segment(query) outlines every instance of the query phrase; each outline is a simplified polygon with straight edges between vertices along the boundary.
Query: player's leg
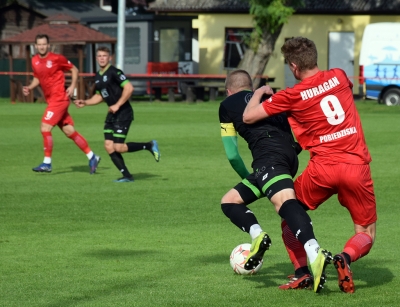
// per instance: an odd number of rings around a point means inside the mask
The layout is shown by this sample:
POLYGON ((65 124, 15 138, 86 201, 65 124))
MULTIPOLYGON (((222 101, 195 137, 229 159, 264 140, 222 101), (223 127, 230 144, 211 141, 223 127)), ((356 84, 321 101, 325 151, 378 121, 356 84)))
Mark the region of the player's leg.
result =
MULTIPOLYGON (((159 162, 161 156, 159 151, 158 144, 157 140, 152 140, 148 142, 128 142, 120 144, 115 142, 115 150, 120 153, 131 152, 135 152, 145 150, 149 151, 155 158, 156 162, 159 162)), ((132 122, 133 121, 128 121, 116 122, 114 125, 114 131, 116 131, 113 137, 123 138, 125 141, 132 122)))
MULTIPOLYGON (((336 193, 334 178, 326 174, 325 166, 316 163, 312 160, 310 160, 306 168, 296 179, 294 183, 294 187, 298 201, 302 206, 314 211, 321 204, 336 193)), ((314 275, 314 290, 318 282, 324 283, 326 281, 326 277, 324 273, 324 268, 327 262, 331 260, 332 258, 331 254, 324 254, 322 249, 320 248, 317 260, 314 265, 314 267, 318 270, 322 267, 323 271, 319 281, 316 278, 313 268, 313 263, 310 265, 314 275), (324 260, 322 257, 329 258, 324 260)), ((313 247, 306 245, 304 247, 308 254, 307 248, 313 247)))
POLYGON ((284 219, 281 223, 282 234, 282 238, 286 249, 295 271, 294 274, 288 276, 289 280, 290 281, 278 287, 283 290, 293 289, 312 289, 313 283, 313 278, 309 270, 307 262, 307 255, 305 251, 304 246, 297 240, 284 219))
POLYGON ((355 293, 355 288, 353 278, 353 274, 351 269, 350 264, 367 255, 371 249, 373 244, 373 238, 375 237, 376 223, 374 223, 367 226, 355 225, 356 234, 351 237, 346 243, 342 252, 337 254, 333 258, 333 262, 338 274, 338 284, 341 291, 347 293, 355 293))
POLYGON ((296 238, 304 246, 314 277, 314 291, 318 292, 322 289, 325 282, 325 267, 330 263, 331 255, 329 251, 320 248, 314 234, 311 220, 304 208, 298 201, 294 191, 294 187, 291 175, 285 166, 276 165, 272 166, 259 167, 261 171, 258 177, 258 185, 262 187, 261 190, 270 200, 278 213, 286 222, 289 228, 296 238))
POLYGON ((338 282, 340 290, 347 293, 354 293, 355 289, 353 278, 353 274, 350 268, 350 264, 367 255, 371 249, 375 240, 377 215, 376 212, 376 203, 369 165, 341 165, 340 172, 344 172, 340 177, 340 183, 338 194, 339 202, 348 209, 352 217, 354 224, 355 234, 346 243, 342 252, 334 256, 334 264, 338 274, 338 282))
POLYGON ((116 182, 132 182, 135 180, 131 174, 125 164, 124 159, 121 153, 115 150, 115 146, 124 146, 125 138, 114 137, 114 124, 106 122, 104 128, 104 135, 105 141, 104 146, 111 159, 113 163, 116 167, 121 173, 122 177, 113 181, 116 182))
POLYGON ((68 108, 69 102, 68 103, 55 105, 51 103, 48 104, 46 108, 42 117, 41 124, 41 133, 43 138, 44 152, 44 159, 42 164, 37 167, 33 168, 33 171, 40 172, 52 172, 52 158, 53 144, 52 131, 53 127, 59 123, 62 119, 64 115, 68 108))
POLYGON ((85 138, 77 131, 75 130, 74 125, 74 121, 67 111, 61 120, 58 124, 59 127, 67 137, 73 141, 79 147, 81 151, 85 153, 89 161, 90 174, 94 174, 101 159, 98 155, 94 154, 85 138))
MULTIPOLYGON (((43 117, 41 125, 41 133, 43 138, 44 158, 42 163, 36 167, 32 168, 33 171, 38 172, 51 172, 52 170, 52 159, 53 143, 52 132, 53 125, 49 124, 50 123, 43 122, 44 117, 43 117)), ((46 115, 49 112, 45 112, 46 115)))
POLYGON ((135 152, 144 150, 148 150, 154 157, 156 162, 159 162, 161 155, 158 147, 158 143, 155 139, 151 141, 147 142, 131 142, 125 143, 126 147, 123 152, 135 152))
MULTIPOLYGON (((246 206, 250 204, 261 197, 261 193, 250 181, 255 178, 252 173, 245 179, 224 195, 221 201, 221 208, 223 212, 231 221, 235 225, 241 230, 250 234, 252 240, 252 244, 248 259, 252 254, 254 258, 252 265, 258 266, 263 257, 265 251, 269 249, 271 241, 268 235, 263 230, 259 224, 257 219, 253 212, 246 206)), ((251 270, 252 268, 245 264, 245 269, 251 270)))
POLYGON ((148 142, 130 142, 126 143, 127 147, 127 152, 134 152, 144 150, 148 150, 153 156, 156 162, 159 162, 161 155, 158 147, 158 143, 156 140, 152 140, 148 142))

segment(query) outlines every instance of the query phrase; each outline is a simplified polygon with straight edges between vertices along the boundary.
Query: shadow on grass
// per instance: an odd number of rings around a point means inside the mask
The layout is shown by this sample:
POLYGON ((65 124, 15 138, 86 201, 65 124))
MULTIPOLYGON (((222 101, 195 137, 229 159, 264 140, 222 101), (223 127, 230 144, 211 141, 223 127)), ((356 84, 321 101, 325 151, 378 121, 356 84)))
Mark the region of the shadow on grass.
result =
MULTIPOLYGON (((395 263, 395 260, 378 261, 377 259, 369 259, 362 259, 352 264, 353 276, 356 291, 357 293, 357 289, 367 289, 391 283, 394 278, 393 273, 386 266, 390 265, 390 262, 395 263)), ((281 284, 283 284, 288 281, 287 276, 294 273, 293 266, 289 263, 279 263, 269 267, 267 262, 264 262, 263 268, 261 270, 258 274, 250 276, 244 276, 245 279, 263 284, 257 287, 277 287, 281 284), (278 284, 272 279, 282 279, 282 283, 278 284)), ((331 264, 326 268, 327 280, 324 288, 321 292, 321 294, 326 294, 340 292, 337 280, 337 275, 335 267, 331 264)))
MULTIPOLYGON (((58 170, 54 171, 54 168, 52 174, 55 175, 60 175, 70 173, 88 173, 89 175, 90 170, 88 165, 82 165, 80 166, 73 166, 70 168, 58 168, 61 170, 58 170)), ((102 167, 102 170, 106 170, 111 169, 108 167, 102 167)), ((97 175, 99 172, 99 170, 97 170, 96 173, 97 175)))
MULTIPOLYGON (((87 166, 73 166, 69 169, 65 168, 64 169, 59 171, 54 171, 53 169, 52 175, 59 175, 71 173, 88 173, 89 175, 89 167, 87 166)), ((132 172, 132 174, 135 180, 142 180, 152 178, 161 177, 161 175, 151 174, 152 173, 147 173, 141 172, 143 173, 138 173, 132 172)), ((103 174, 105 170, 109 170, 113 168, 107 167, 101 167, 101 169, 96 171, 96 177, 97 175, 101 175, 103 174)), ((115 169, 115 177, 118 178, 122 176, 122 175, 118 173, 117 169, 115 169)))
MULTIPOLYGON (((395 260, 376 261, 378 260, 366 257, 352 264, 353 275, 356 291, 359 289, 367 289, 391 283, 394 278, 393 273, 387 267, 391 265, 391 263, 395 263, 395 260)), ((276 288, 285 283, 288 282, 287 276, 294 273, 293 267, 291 263, 279 263, 272 265, 265 259, 263 266, 259 272, 255 275, 243 276, 244 279, 258 283, 257 288, 276 288), (276 280, 281 280, 281 282, 276 282, 276 280)), ((325 287, 321 293, 326 294, 340 292, 337 281, 337 275, 335 267, 331 264, 326 268, 327 280, 325 287)), ((216 254, 205 257, 198 258, 197 261, 201 263, 227 263, 229 259, 226 254, 216 254)))
POLYGON ((132 172, 132 174, 135 180, 140 180, 147 179, 151 178, 162 177, 161 175, 157 175, 148 173, 138 173, 132 172))

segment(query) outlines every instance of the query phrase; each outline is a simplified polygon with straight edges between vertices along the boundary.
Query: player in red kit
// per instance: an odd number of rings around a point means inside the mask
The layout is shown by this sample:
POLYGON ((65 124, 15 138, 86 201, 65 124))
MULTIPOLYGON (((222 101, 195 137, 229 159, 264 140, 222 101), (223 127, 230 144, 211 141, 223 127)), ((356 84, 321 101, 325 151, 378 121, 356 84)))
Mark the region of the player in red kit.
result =
POLYGON ((89 160, 90 174, 94 174, 100 161, 100 157, 94 154, 84 137, 75 130, 74 125, 74 121, 68 112, 68 108, 70 103, 70 98, 73 94, 76 84, 78 76, 78 69, 62 55, 56 54, 50 52, 49 37, 45 34, 38 34, 35 39, 35 47, 38 53, 32 58, 32 66, 34 78, 29 85, 23 87, 23 94, 27 96, 31 90, 40 85, 43 91, 47 105, 41 123, 41 132, 43 137, 44 149, 44 162, 32 170, 36 172, 52 172, 52 159, 53 141, 51 132, 54 126, 58 126, 68 138, 72 139, 79 148, 85 153, 89 160), (71 72, 72 76, 71 84, 65 91, 65 79, 64 72, 71 72))
MULTIPOLYGON (((354 224, 355 234, 346 243, 342 252, 334 256, 334 264, 337 270, 339 286, 343 292, 354 293, 354 284, 350 264, 369 253, 375 239, 377 215, 374 191, 370 168, 371 157, 366 144, 359 116, 354 102, 352 90, 353 85, 343 70, 337 68, 326 71, 319 70, 317 63, 317 51, 314 42, 306 38, 296 37, 286 41, 281 50, 295 78, 301 81, 293 87, 274 94, 268 85, 257 90, 248 104, 243 115, 244 122, 249 124, 282 112, 286 112, 293 131, 302 148, 310 152, 310 160, 305 170, 295 181, 294 185, 297 199, 312 211, 333 195, 337 193, 339 203, 349 211, 354 224), (263 94, 273 95, 259 104, 263 94)), ((289 255, 294 264, 305 253, 298 249, 294 251, 288 247, 289 255)), ((303 260, 300 265, 306 265, 303 260)))

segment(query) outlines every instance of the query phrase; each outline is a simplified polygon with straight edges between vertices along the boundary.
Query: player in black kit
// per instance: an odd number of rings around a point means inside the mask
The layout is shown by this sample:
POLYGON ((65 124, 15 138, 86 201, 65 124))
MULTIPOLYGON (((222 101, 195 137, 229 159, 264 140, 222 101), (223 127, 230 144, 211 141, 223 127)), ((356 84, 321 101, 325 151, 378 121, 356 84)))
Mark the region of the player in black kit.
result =
POLYGON ((123 176, 114 182, 134 182, 133 177, 126 167, 124 160, 121 154, 127 152, 133 152, 145 149, 151 152, 157 162, 160 160, 160 153, 158 149, 158 142, 154 140, 144 143, 131 142, 125 143, 126 138, 131 124, 134 118, 134 113, 131 105, 129 101, 134 89, 132 85, 122 71, 110 64, 111 58, 110 50, 106 47, 98 47, 96 55, 96 59, 100 69, 96 74, 95 79, 95 88, 96 92, 90 99, 84 100, 75 100, 76 107, 83 107, 89 105, 96 105, 103 101, 107 102, 108 108, 108 112, 105 121, 104 130, 105 144, 105 148, 114 164, 119 169, 123 176))
MULTIPOLYGON (((266 196, 274 206, 276 211, 285 221, 291 231, 291 235, 296 234, 296 238, 304 245, 316 283, 315 292, 319 292, 325 281, 324 270, 330 259, 329 252, 321 249, 315 238, 310 218, 301 204, 297 201, 294 189, 293 180, 298 168, 298 159, 297 154, 302 150, 294 139, 286 115, 282 113, 251 125, 243 123, 242 117, 246 106, 253 94, 252 81, 248 73, 243 70, 235 70, 228 75, 225 84, 228 97, 220 104, 219 115, 221 126, 221 136, 228 159, 232 166, 243 180, 224 195, 221 201, 222 210, 232 223, 242 230, 250 234, 252 241, 251 249, 245 264, 245 268, 250 270, 256 267, 262 259, 265 252, 271 246, 271 241, 267 233, 263 231, 254 214, 247 206, 261 197, 266 196), (253 173, 249 174, 237 150, 237 133, 245 139, 252 154, 253 160, 252 165, 253 173)), ((295 271, 299 276, 304 277, 301 287, 310 287, 313 281, 307 266, 295 271)))

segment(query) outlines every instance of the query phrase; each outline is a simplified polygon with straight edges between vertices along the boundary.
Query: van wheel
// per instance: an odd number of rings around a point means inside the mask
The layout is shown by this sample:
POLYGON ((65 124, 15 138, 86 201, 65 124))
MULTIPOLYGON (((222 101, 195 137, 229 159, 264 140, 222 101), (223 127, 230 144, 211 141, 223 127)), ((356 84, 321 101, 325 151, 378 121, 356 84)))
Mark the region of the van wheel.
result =
POLYGON ((391 88, 393 89, 389 89, 384 93, 382 102, 388 106, 400 105, 400 89, 396 88, 391 88))

